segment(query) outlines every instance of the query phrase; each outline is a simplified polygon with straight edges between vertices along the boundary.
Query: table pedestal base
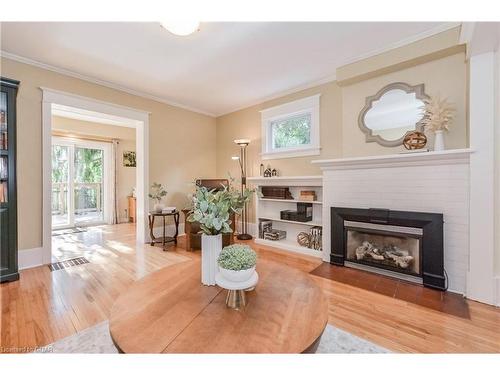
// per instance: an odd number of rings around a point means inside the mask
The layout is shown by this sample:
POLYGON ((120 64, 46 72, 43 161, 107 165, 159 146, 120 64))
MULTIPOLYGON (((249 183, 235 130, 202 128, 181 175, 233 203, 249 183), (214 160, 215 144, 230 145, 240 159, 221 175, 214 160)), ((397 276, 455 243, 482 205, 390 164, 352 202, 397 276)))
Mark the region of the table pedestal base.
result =
POLYGON ((243 290, 228 290, 226 298, 226 306, 233 309, 238 310, 243 309, 246 305, 246 298, 245 291, 243 290))

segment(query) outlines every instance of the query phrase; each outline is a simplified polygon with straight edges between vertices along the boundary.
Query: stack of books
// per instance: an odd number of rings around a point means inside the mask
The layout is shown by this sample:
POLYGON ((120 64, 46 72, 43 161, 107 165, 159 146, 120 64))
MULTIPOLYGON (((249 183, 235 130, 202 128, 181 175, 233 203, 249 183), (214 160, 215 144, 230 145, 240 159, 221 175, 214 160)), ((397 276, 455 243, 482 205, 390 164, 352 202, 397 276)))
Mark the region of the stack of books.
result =
POLYGON ((303 190, 305 191, 300 191, 300 193, 299 200, 308 201, 313 201, 317 200, 316 193, 314 190, 303 190))
POLYGON ((260 220, 259 223, 259 238, 264 239, 264 233, 269 232, 272 230, 272 221, 268 220, 260 220))
POLYGON ((166 207, 162 209, 162 213, 172 213, 176 211, 176 207, 166 207))
POLYGON ((275 229, 271 229, 271 231, 265 232, 264 233, 264 239, 269 240, 276 241, 281 240, 286 238, 286 231, 275 229))

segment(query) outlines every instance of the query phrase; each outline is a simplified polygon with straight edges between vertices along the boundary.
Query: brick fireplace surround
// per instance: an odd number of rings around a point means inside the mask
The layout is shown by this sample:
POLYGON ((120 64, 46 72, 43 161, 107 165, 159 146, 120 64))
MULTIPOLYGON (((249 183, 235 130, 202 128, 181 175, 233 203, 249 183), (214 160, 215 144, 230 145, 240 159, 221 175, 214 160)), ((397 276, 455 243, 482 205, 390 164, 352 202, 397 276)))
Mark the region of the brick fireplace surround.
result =
MULTIPOLYGON (((438 213, 444 216, 444 267, 448 275, 449 290, 465 295, 467 288, 467 273, 469 258, 469 191, 470 181, 469 162, 471 150, 464 149, 438 152, 429 152, 391 155, 372 157, 363 157, 312 161, 323 170, 323 228, 330 228, 331 221, 330 214, 331 207, 381 208, 391 210, 438 213)), ((325 261, 330 261, 331 232, 326 230, 323 237, 325 261)))

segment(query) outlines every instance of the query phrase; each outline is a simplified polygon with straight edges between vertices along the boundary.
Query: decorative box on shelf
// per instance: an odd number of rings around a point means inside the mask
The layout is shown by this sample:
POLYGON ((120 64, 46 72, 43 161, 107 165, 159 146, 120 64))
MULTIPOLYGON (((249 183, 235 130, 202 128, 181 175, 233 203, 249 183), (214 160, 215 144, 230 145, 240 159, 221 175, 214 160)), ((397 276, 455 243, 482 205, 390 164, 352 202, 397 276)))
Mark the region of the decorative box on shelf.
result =
POLYGON ((322 201, 323 197, 322 190, 322 176, 295 176, 289 177, 281 176, 268 178, 260 177, 248 177, 247 182, 252 185, 261 193, 256 202, 256 217, 258 234, 255 242, 286 250, 318 257, 322 257, 322 250, 321 235, 311 236, 307 247, 298 243, 298 235, 305 232, 309 235, 313 227, 322 227, 322 201))

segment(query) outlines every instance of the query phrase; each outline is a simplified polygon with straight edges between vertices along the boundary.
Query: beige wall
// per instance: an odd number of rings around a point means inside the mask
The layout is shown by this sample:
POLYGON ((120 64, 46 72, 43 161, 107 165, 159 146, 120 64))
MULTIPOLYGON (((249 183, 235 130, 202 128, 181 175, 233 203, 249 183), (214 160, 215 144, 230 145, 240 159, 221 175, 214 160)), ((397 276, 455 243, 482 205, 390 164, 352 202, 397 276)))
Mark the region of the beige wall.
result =
MULTIPOLYGON (((342 127, 343 156, 348 157, 398 153, 405 150, 403 146, 395 147, 383 147, 374 142, 366 143, 365 136, 360 130, 358 124, 358 114, 364 106, 366 97, 373 95, 386 85, 395 82, 403 82, 413 85, 424 83, 426 94, 433 96, 437 95, 448 98, 456 107, 455 117, 449 132, 445 134, 445 146, 451 149, 468 147, 468 138, 466 112, 467 105, 466 98, 467 67, 464 52, 453 55, 401 70, 396 71, 342 87, 343 116, 342 127)), ((433 137, 429 136, 428 148, 432 149, 433 137)))
POLYGON ((231 155, 239 155, 239 148, 234 144, 233 139, 244 138, 249 138, 252 142, 248 148, 248 176, 258 176, 260 163, 276 168, 280 175, 286 176, 301 175, 317 175, 321 173, 318 167, 311 165, 312 160, 322 158, 333 158, 342 156, 342 100, 340 87, 334 82, 326 84, 292 94, 232 113, 217 118, 217 174, 221 177, 226 176, 229 171, 235 178, 240 176, 238 164, 231 159, 231 155), (261 116, 259 111, 271 107, 316 94, 321 94, 320 101, 320 115, 321 155, 317 156, 267 160, 262 161, 260 156, 261 150, 261 116))
MULTIPOLYGON (((442 57, 438 52, 434 56, 439 58, 413 66, 400 69, 400 63, 394 71, 388 71, 380 68, 381 57, 376 57, 376 68, 384 74, 369 75, 370 78, 363 80, 353 80, 354 83, 339 86, 337 82, 332 82, 289 95, 229 114, 217 118, 217 175, 223 177, 229 172, 234 176, 239 176, 238 164, 231 160, 231 155, 238 155, 238 149, 232 141, 238 138, 250 138, 252 142, 248 150, 248 176, 258 176, 260 163, 277 168, 281 175, 291 176, 298 175, 317 175, 322 173, 318 167, 311 165, 311 160, 333 158, 389 154, 402 152, 403 147, 384 147, 374 143, 365 143, 365 136, 358 127, 358 115, 365 104, 365 98, 374 94, 381 88, 390 83, 401 81, 414 85, 424 83, 426 93, 432 96, 438 94, 447 98, 455 104, 457 110, 455 119, 449 133, 445 134, 445 143, 447 148, 464 148, 468 146, 467 114, 467 66, 462 47, 460 52, 442 57), (260 157, 261 147, 261 119, 259 111, 274 106, 312 95, 321 93, 320 110, 321 132, 321 155, 312 157, 290 158, 262 161, 260 157)), ((366 62, 362 66, 362 73, 367 75, 366 62)), ((430 135, 428 147, 432 149, 433 140, 430 135)), ((349 74, 356 76, 355 69, 350 69, 349 74)), ((252 209, 249 216, 254 222, 254 214, 252 209)), ((393 59, 390 55, 386 60, 390 64, 393 59)), ((414 59, 413 53, 410 57, 414 59)), ((401 58, 401 54, 396 55, 401 58)))
POLYGON ((149 133, 150 183, 156 181, 165 184, 169 193, 166 200, 166 204, 184 207, 188 202, 187 194, 191 191, 190 183, 197 177, 212 177, 216 170, 215 138, 216 130, 214 118, 91 83, 25 64, 2 58, 0 68, 1 75, 21 81, 17 102, 18 106, 18 200, 19 246, 20 250, 40 247, 42 243, 42 156, 41 105, 42 95, 40 86, 64 91, 100 100, 151 112, 149 133))
POLYGON ((52 126, 53 130, 60 131, 78 136, 95 136, 118 140, 117 152, 116 190, 118 218, 119 222, 126 222, 128 219, 128 197, 131 193, 132 189, 136 186, 136 168, 132 167, 125 167, 123 164, 123 151, 136 151, 136 131, 134 128, 96 123, 54 116, 52 120, 52 126))

